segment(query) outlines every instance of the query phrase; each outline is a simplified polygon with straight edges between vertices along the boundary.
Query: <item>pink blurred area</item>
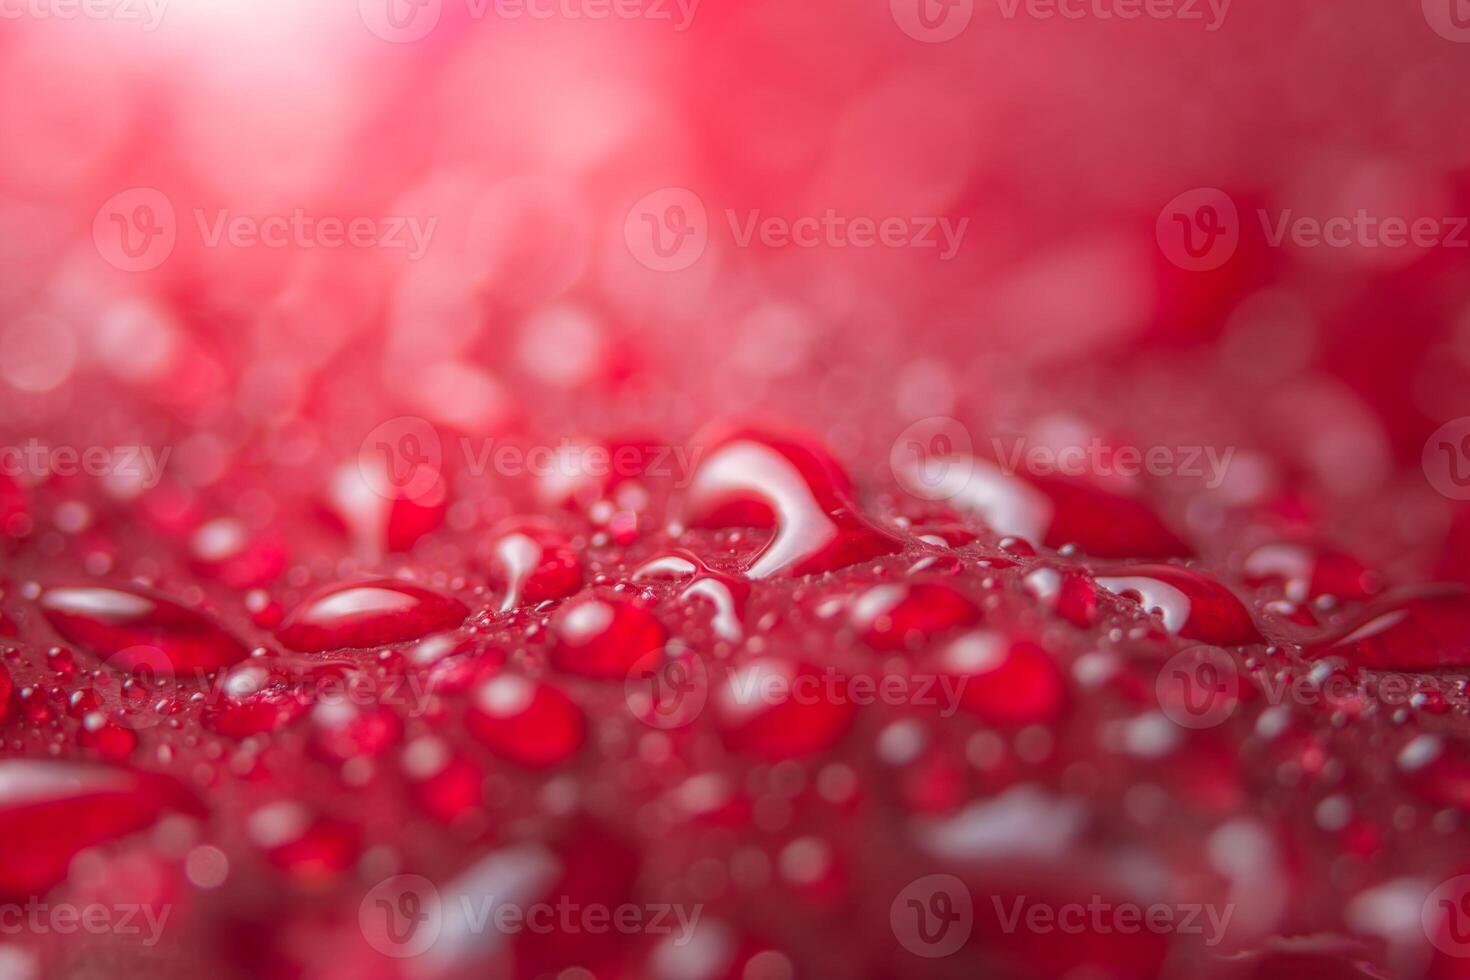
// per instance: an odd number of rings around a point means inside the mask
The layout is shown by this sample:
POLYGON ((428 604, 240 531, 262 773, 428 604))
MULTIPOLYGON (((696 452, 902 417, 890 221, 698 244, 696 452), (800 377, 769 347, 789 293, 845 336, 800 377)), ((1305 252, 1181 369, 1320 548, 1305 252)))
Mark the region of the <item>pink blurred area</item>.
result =
MULTIPOLYGON (((260 586, 283 579, 295 602, 315 580, 349 579, 426 540, 422 565, 463 592, 465 567, 513 512, 558 509, 587 487, 469 480, 460 459, 424 495, 372 495, 362 453, 423 429, 452 446, 586 441, 642 454, 737 420, 794 422, 833 454, 821 511, 852 519, 853 553, 883 554, 853 500, 894 499, 890 449, 919 420, 962 420, 982 457, 1002 434, 1039 446, 1228 447, 1234 461, 1218 486, 1145 480, 1162 516, 1124 505, 1074 510, 1108 531, 1236 572, 1247 546, 1300 539, 1391 583, 1470 579, 1470 505, 1436 489, 1423 455, 1439 426, 1470 413, 1470 212, 1470 35, 1447 0, 1395 4, 1149 0, 0 0, 0 446, 166 447, 172 455, 156 487, 103 478, 84 491, 52 471, 0 478, 0 532, 35 543, 26 560, 115 577, 166 578, 183 567, 242 597, 231 614, 263 635, 284 611, 260 586), (1435 245, 1311 244, 1276 230, 1299 218, 1321 222, 1361 215, 1432 220, 1446 237, 1435 245), (1227 204, 1238 240, 1229 256, 1191 268, 1167 232, 1201 200, 1227 204), (860 242, 856 226, 897 229, 895 239, 860 242), (817 227, 810 242, 778 230, 817 227)), ((248 974, 317 977, 398 975, 364 947, 348 904, 304 886, 285 915, 271 891, 232 884, 218 903, 249 909, 199 941, 248 974)), ((1326 876, 1288 892, 1285 873, 1248 880, 1264 936, 1287 900, 1307 941, 1339 900, 1326 876)), ((631 883, 637 862, 591 834, 564 858, 593 896, 631 883)), ((663 534, 610 481, 592 488, 599 541, 663 534)), ((303 822, 305 850, 266 860, 357 866, 357 828, 303 822)), ((1075 953, 1122 964, 1117 975, 1157 975, 1162 944, 1075 953)), ((1175 782, 1234 781, 1227 762, 1190 754, 1175 782)), ((1205 852, 1187 829, 1157 836, 1191 869, 1205 852)), ((1047 939, 1023 950, 1040 975, 1073 954, 1047 939)), ((889 847, 836 820, 844 857, 889 847)), ((804 945, 885 921, 833 916, 804 945)), ((255 802, 252 782, 217 808, 232 820, 255 802)), ((1278 845, 1264 833, 1240 845, 1268 867, 1278 845)), ((470 850, 449 835, 436 843, 447 867, 470 850)), ((1376 728, 1353 747, 1386 754, 1376 728)), ((228 866, 189 878, 208 892, 228 866)), ((123 871, 172 902, 171 886, 123 871)), ((865 936, 831 962, 862 960, 865 936)), ((302 779, 302 795, 343 795, 302 779)), ((1384 822, 1405 840, 1425 827, 1384 822)), ((560 781, 537 804, 577 789, 560 781)))
POLYGON ((180 442, 183 478, 205 485, 234 462, 290 474, 318 452, 350 453, 370 424, 404 413, 469 432, 654 430, 681 439, 710 418, 753 411, 801 418, 845 455, 878 458, 895 432, 914 418, 943 414, 1034 431, 1049 425, 1209 434, 1269 453, 1261 486, 1307 489, 1363 538, 1387 533, 1421 564, 1431 561, 1450 506, 1411 479, 1426 435, 1470 408, 1466 252, 1452 248, 1308 248, 1271 244, 1256 213, 1465 215, 1470 139, 1459 94, 1470 77, 1470 48, 1436 30, 1433 0, 1424 5, 1180 4, 1170 18, 1104 16, 1122 5, 1064 5, 1076 18, 999 0, 941 8, 970 18, 952 40, 915 37, 906 1, 631 3, 635 16, 588 17, 596 3, 490 4, 445 0, 398 12, 437 18, 419 40, 384 39, 385 0, 304 3, 168 0, 109 18, 44 16, 46 0, 27 0, 0 33, 0 404, 11 434, 180 442), (958 249, 741 244, 735 228, 753 216, 791 218, 826 214, 966 224, 958 249), (424 249, 237 245, 208 240, 212 221, 228 217, 416 218, 433 231, 424 249), (1155 231, 1162 207, 1192 187, 1221 188, 1241 209, 1240 249, 1218 270, 1185 272, 1162 255, 1155 231), (630 208, 664 187, 693 192, 709 212, 709 243, 696 263, 672 272, 648 268, 625 240, 630 208), (116 268, 95 237, 108 204, 140 187, 161 193, 176 213, 177 241, 165 262, 140 273, 116 268), (1391 517, 1409 500, 1422 509, 1412 527, 1391 517))

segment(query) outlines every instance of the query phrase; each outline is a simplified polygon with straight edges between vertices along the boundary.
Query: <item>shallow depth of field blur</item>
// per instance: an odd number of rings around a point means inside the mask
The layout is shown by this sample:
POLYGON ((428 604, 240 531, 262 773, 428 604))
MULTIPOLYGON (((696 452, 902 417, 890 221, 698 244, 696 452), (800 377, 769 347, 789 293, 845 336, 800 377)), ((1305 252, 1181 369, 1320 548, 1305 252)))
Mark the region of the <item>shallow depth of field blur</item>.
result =
POLYGON ((912 419, 944 414, 1024 433, 1072 416, 1152 440, 1198 421, 1213 441, 1267 449, 1280 464, 1251 472, 1253 481, 1303 481, 1392 560, 1429 562, 1451 514, 1416 472, 1424 439, 1439 423, 1470 412, 1470 286, 1449 218, 1470 212, 1470 132, 1462 118, 1470 52, 1434 5, 1178 4, 1174 16, 1111 17, 1109 4, 1037 4, 963 1, 925 11, 964 28, 943 43, 900 0, 865 2, 539 3, 311 3, 157 0, 71 7, 62 0, 5 0, 0 42, 0 422, 8 439, 178 445, 175 475, 205 485, 237 464, 317 473, 316 454, 351 452, 372 422, 408 413, 479 435, 648 429, 679 439, 713 416, 752 410, 804 420, 846 458, 884 460, 890 439, 912 419), (1160 248, 1161 211, 1194 188, 1218 188, 1238 207, 1239 247, 1219 269, 1185 271, 1160 248), (829 214, 851 219, 966 222, 958 249, 828 241, 809 247, 748 231, 752 222, 829 214), (635 205, 666 187, 694 194, 707 211, 707 248, 685 269, 651 269, 628 243, 635 205), (1442 247, 1269 241, 1279 221, 1353 215, 1439 221, 1442 247), (172 209, 173 249, 127 272, 118 237, 156 192, 172 209), (372 222, 366 243, 332 248, 309 229, 263 242, 225 227, 290 218, 372 222), (340 446, 303 445, 301 419, 325 420, 340 446), (421 249, 390 218, 432 230, 421 249))
MULTIPOLYGON (((105 475, 103 491, 122 513, 135 503, 160 524, 229 512, 253 528, 312 527, 292 555, 317 578, 371 568, 383 550, 334 483, 381 423, 422 418, 452 445, 543 445, 634 436, 679 444, 722 419, 780 419, 815 433, 865 489, 891 490, 890 449, 910 424, 938 416, 961 420, 980 454, 994 454, 993 435, 1040 445, 1228 446, 1232 463, 1211 486, 1158 490, 1170 524, 1216 558, 1231 507, 1250 506, 1311 528, 1396 581, 1470 581, 1469 422, 1470 354, 1470 29, 1463 0, 1313 3, 1266 0, 0 0, 0 445, 46 521, 84 543, 38 554, 81 553, 88 574, 147 575, 151 559, 85 545, 85 520, 63 506, 77 485, 36 472, 13 447, 168 447, 164 471, 105 475)), ((485 528, 514 507, 468 477, 449 490, 446 529, 485 528)), ((436 568, 455 563, 441 536, 436 568)))

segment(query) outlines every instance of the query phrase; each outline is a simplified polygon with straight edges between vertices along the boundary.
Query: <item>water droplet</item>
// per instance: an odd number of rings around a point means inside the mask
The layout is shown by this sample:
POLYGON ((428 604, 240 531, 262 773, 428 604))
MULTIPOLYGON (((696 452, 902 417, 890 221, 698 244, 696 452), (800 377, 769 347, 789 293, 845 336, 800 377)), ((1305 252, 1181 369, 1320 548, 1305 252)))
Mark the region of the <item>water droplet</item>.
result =
POLYGON ((1146 612, 1160 614, 1166 631, 1182 637, 1220 646, 1238 646, 1260 642, 1262 638, 1244 605, 1226 587, 1196 571, 1175 566, 1150 564, 1113 568, 1096 579, 1099 586, 1117 595, 1134 598, 1146 612))
POLYGON ((64 878, 74 857, 81 851, 149 827, 166 809, 198 814, 198 805, 170 780, 100 764, 12 759, 0 762, 0 839, 6 842, 6 858, 0 865, 0 893, 13 896, 42 895, 64 878))
POLYGON ((915 469, 904 478, 922 482, 933 499, 943 499, 981 519, 1000 536, 1040 542, 1053 549, 1074 543, 1096 558, 1150 558, 1188 557, 1193 551, 1142 501, 1104 490, 1082 479, 1049 475, 1010 473, 991 461, 967 455, 935 459, 921 454, 906 463, 915 469), (935 465, 943 466, 937 486, 933 481, 935 465))
POLYGON ((295 651, 318 652, 339 649, 373 647, 412 640, 458 626, 469 615, 469 610, 457 600, 418 586, 395 580, 380 579, 331 586, 306 600, 289 614, 277 634, 282 643, 295 651))
POLYGON ((311 813, 306 807, 295 802, 283 801, 262 807, 250 816, 248 826, 250 837, 275 867, 305 882, 319 884, 333 880, 351 866, 360 853, 360 831, 355 825, 336 818, 311 813))
POLYGON ((1280 543, 1263 546, 1252 551, 1244 561, 1243 578, 1254 589, 1271 582, 1281 587, 1286 598, 1295 603, 1302 603, 1329 595, 1343 601, 1363 600, 1378 591, 1377 577, 1355 558, 1335 551, 1313 549, 1301 544, 1280 543))
POLYGON ((574 594, 582 587, 583 575, 579 559, 569 540, 548 525, 532 521, 516 521, 501 528, 495 537, 490 564, 493 584, 505 594, 498 610, 507 612, 521 605, 563 598, 574 594))
POLYGON ((1470 810, 1470 754, 1460 742, 1451 742, 1438 735, 1420 735, 1406 744, 1397 756, 1398 767, 1404 781, 1413 791, 1434 805, 1455 807, 1470 810))
POLYGON ((310 705, 311 699, 300 677, 291 677, 283 665, 252 660, 241 664, 222 677, 212 689, 201 717, 202 725, 226 737, 243 738, 268 733, 283 727, 304 713, 310 705))
POLYGON ((529 768, 549 768, 567 761, 581 749, 586 737, 587 724, 582 710, 560 690, 546 683, 511 674, 502 674, 488 680, 475 693, 465 721, 468 731, 502 758, 529 768))
POLYGON ((851 623, 868 645, 878 650, 893 651, 912 648, 952 629, 973 624, 981 618, 980 608, 955 588, 942 582, 905 582, 875 586, 858 598, 851 609, 851 623))
MULTIPOLYGON (((312 748, 322 757, 339 763, 353 759, 377 757, 396 745, 403 732, 403 722, 391 707, 384 705, 357 704, 359 694, 372 692, 359 691, 355 694, 321 700, 312 710, 312 748)), ((353 691, 350 682, 344 690, 353 691)))
POLYGON ((741 432, 716 442, 699 467, 689 489, 691 526, 775 528, 773 537, 749 562, 744 574, 752 580, 781 575, 808 575, 834 570, 900 550, 900 541, 868 520, 858 511, 849 477, 825 450, 814 444, 765 433, 741 432))
POLYGON ((769 760, 776 760, 806 756, 831 748, 845 734, 855 717, 855 706, 847 694, 846 678, 811 664, 773 657, 764 657, 745 663, 731 673, 713 698, 719 725, 727 745, 734 750, 769 760))
POLYGON ((176 673, 209 671, 236 663, 246 657, 248 650, 206 615, 165 598, 138 590, 95 586, 49 588, 37 600, 42 613, 55 630, 69 642, 88 649, 121 669, 171 669, 176 673))
POLYGON ((78 745, 93 751, 103 758, 113 761, 121 761, 127 758, 137 746, 138 738, 134 730, 116 723, 101 711, 94 711, 84 717, 77 737, 78 745))
POLYGON ((416 800, 429 814, 442 823, 451 823, 482 806, 484 770, 477 762, 450 748, 441 740, 425 736, 408 745, 404 752, 404 768, 412 783, 416 800))
POLYGON ((737 643, 744 635, 744 608, 751 591, 748 583, 714 569, 693 553, 682 549, 675 549, 655 556, 643 563, 634 574, 634 580, 689 580, 677 594, 682 601, 696 599, 710 603, 715 611, 710 625, 719 639, 737 643))
POLYGON ((271 535, 253 535, 240 521, 228 517, 207 522, 195 531, 190 543, 194 567, 202 573, 216 579, 237 590, 247 590, 272 582, 284 569, 288 560, 284 544, 271 535))
POLYGON ((1060 717, 1066 708, 1068 696, 1065 676, 1051 654, 1034 642, 1012 639, 991 631, 974 631, 956 639, 943 650, 937 667, 949 678, 959 692, 958 707, 990 724, 1016 727, 1053 722, 1060 717))
POLYGON ((551 626, 553 637, 551 660, 556 668, 567 673, 596 678, 623 680, 642 656, 663 647, 667 632, 653 613, 636 601, 621 597, 589 594, 564 605, 553 618, 551 626))
POLYGON ((1470 592, 1457 586, 1437 586, 1404 591, 1376 603, 1344 626, 1309 644, 1304 652, 1311 658, 1339 656, 1360 667, 1393 670, 1429 670, 1470 665, 1470 592))

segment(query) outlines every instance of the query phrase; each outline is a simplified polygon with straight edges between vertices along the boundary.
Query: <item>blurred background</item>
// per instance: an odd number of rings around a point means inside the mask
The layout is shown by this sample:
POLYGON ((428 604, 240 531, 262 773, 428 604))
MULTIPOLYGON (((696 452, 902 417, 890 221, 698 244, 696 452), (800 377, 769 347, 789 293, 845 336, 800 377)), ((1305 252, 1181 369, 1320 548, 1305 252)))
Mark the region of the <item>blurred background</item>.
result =
MULTIPOLYGON (((243 591, 282 574, 288 552, 317 578, 358 572, 446 526, 415 559, 442 574, 464 558, 452 533, 491 526, 520 503, 455 474, 416 510, 393 513, 344 482, 368 436, 398 418, 424 420, 442 435, 524 446, 571 440, 684 442, 713 422, 756 417, 793 421, 829 445, 864 489, 891 490, 890 448, 912 422, 937 416, 961 419, 982 452, 994 433, 1045 444, 1229 446, 1235 459, 1221 483, 1156 486, 1162 513, 1210 559, 1231 553, 1235 515, 1363 557, 1391 582, 1470 578, 1470 478, 1470 283, 1469 10, 1463 0, 1319 4, 1172 0, 0 0, 0 444, 167 448, 166 472, 109 472, 102 502, 47 467, 6 470, 31 501, 10 509, 0 476, 0 528, 19 539, 42 527, 36 561, 63 556, 93 575, 173 572, 137 540, 175 534, 226 588, 243 591)), ((321 906, 299 896, 294 919, 262 954, 252 932, 228 940, 242 976, 395 976, 352 935, 357 958, 311 958, 321 906)), ((605 851, 594 837, 576 856, 594 863, 605 851)), ((275 901, 262 891, 242 898, 256 913, 275 901)), ((206 866, 192 884, 223 882, 206 866)))
POLYGON ((1411 473, 1432 430, 1470 410, 1465 229, 1470 138, 1458 96, 1470 59, 1452 0, 1387 11, 1364 3, 1311 11, 1296 5, 975 2, 786 3, 407 0, 298 4, 220 0, 8 0, 0 40, 0 314, 0 422, 14 437, 177 444, 183 481, 208 485, 238 463, 318 480, 317 451, 350 452, 372 424, 405 413, 476 434, 644 428, 679 439, 712 417, 755 410, 803 419, 846 457, 881 461, 890 438, 913 418, 952 414, 974 424, 1024 429, 1061 414, 1101 427, 1206 426, 1211 437, 1269 451, 1261 481, 1305 487, 1342 522, 1403 561, 1437 562, 1450 506, 1411 473), (1160 246, 1171 201, 1210 188, 1236 207, 1234 251, 1184 269, 1160 246), (703 249, 660 264, 628 245, 667 188, 704 206, 703 249), (1357 230, 1334 246, 1298 234, 1298 221, 1359 215, 1435 220, 1439 245, 1387 244, 1357 230), (787 244, 770 223, 826 216, 901 222, 887 246, 841 231, 787 244))

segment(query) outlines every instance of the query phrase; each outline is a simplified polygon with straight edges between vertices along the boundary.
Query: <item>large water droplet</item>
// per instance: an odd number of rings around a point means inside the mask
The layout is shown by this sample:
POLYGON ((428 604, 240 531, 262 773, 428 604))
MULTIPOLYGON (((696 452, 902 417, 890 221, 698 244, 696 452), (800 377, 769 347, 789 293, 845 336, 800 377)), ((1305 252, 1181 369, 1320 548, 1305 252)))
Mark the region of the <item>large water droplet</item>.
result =
POLYGON ((282 662, 252 659, 237 666, 220 678, 209 693, 201 718, 204 727, 228 737, 243 738, 268 733, 283 727, 303 714, 311 704, 311 691, 305 677, 293 674, 282 662))
POLYGON ((904 477, 922 484, 932 499, 942 499, 977 516, 999 536, 1012 536, 1056 548, 1075 543, 1090 555, 1101 558, 1158 558, 1187 557, 1193 552, 1145 502, 1110 492, 1078 478, 1032 474, 1010 473, 988 460, 966 455, 935 459, 927 457, 904 464, 914 468, 904 477))
POLYGON ((1398 768, 1406 784, 1422 797, 1436 806, 1451 806, 1470 811, 1470 752, 1459 741, 1450 741, 1438 735, 1420 735, 1406 744, 1400 752, 1397 760, 1398 768))
POLYGON ((312 747, 318 755, 335 762, 345 762, 352 759, 377 757, 396 745, 403 732, 403 721, 389 705, 370 705, 359 703, 364 695, 371 693, 370 689, 358 688, 354 694, 350 683, 336 696, 317 703, 312 712, 312 747))
POLYGON ((93 847, 148 827, 167 809, 198 813, 197 804, 173 781, 108 766, 66 762, 11 759, 0 762, 0 840, 5 841, 5 860, 0 862, 0 894, 40 896, 64 878, 72 859, 85 848, 93 847))
POLYGON ((743 638, 745 605, 750 593, 749 583, 714 569, 693 553, 683 549, 675 549, 651 558, 637 569, 634 579, 675 580, 688 580, 678 593, 680 600, 700 600, 713 606, 712 629, 719 638, 731 642, 737 642, 743 638))
POLYGON ((1247 584, 1256 587, 1269 583, 1280 585, 1288 601, 1300 603, 1326 596, 1348 601, 1366 599, 1378 590, 1377 577, 1358 560, 1343 553, 1327 550, 1315 550, 1305 545, 1292 543, 1278 543, 1263 546, 1252 551, 1244 561, 1243 575, 1247 584))
POLYGON ((494 539, 489 562, 493 584, 504 593, 499 609, 506 612, 518 606, 571 596, 582 587, 583 575, 579 559, 569 540, 550 526, 534 521, 516 521, 500 528, 494 539))
POLYGON ((1340 656, 1360 667, 1395 670, 1424 670, 1470 666, 1470 592, 1458 586, 1419 587, 1388 597, 1352 619, 1347 625, 1308 645, 1305 652, 1308 657, 1340 656))
POLYGON ((433 479, 427 479, 430 467, 422 467, 421 482, 399 488, 390 479, 387 460, 363 458, 343 466, 335 473, 326 497, 326 510, 338 519, 354 540, 360 553, 371 560, 387 552, 409 551, 419 539, 441 525, 448 510, 448 496, 443 479, 437 477, 437 467, 433 468, 433 479))
POLYGON ((957 638, 944 649, 939 661, 939 667, 959 692, 959 707, 991 724, 1017 727, 1054 721, 1062 715, 1068 700, 1066 679, 1052 655, 1034 642, 1012 639, 991 631, 976 631, 957 638))
POLYGON ((295 801, 282 801, 264 806, 251 815, 248 825, 250 837, 274 866, 298 879, 315 885, 329 882, 348 869, 360 854, 361 830, 345 820, 314 813, 295 801))
POLYGON ((851 610, 851 622, 867 644, 878 650, 891 651, 914 647, 946 631, 978 622, 981 615, 980 608, 956 588, 941 582, 905 582, 875 586, 858 598, 851 610))
POLYGON ((191 537, 190 548, 194 568, 236 590, 246 590, 268 584, 284 570, 288 557, 283 542, 269 534, 254 534, 239 521, 231 518, 222 518, 202 524, 191 537))
POLYGON ((408 744, 403 754, 404 770, 411 781, 415 797, 420 806, 438 821, 448 824, 477 809, 482 803, 484 771, 481 765, 464 754, 452 749, 440 739, 427 736, 408 744))
POLYGON ((574 600, 561 608, 553 618, 551 626, 553 637, 551 661, 561 671, 588 677, 623 680, 642 656, 663 647, 667 633, 657 618, 642 605, 630 599, 611 595, 588 595, 574 600))
POLYGON ((1157 612, 1162 618, 1165 629, 1178 636, 1220 646, 1234 646, 1252 644, 1262 640, 1259 632, 1245 607, 1231 591, 1221 584, 1196 571, 1175 566, 1150 564, 1114 568, 1097 577, 1097 585, 1118 595, 1135 598, 1146 612, 1157 612))
POLYGON ((37 601, 47 621, 69 642, 88 649, 122 669, 171 669, 176 673, 212 670, 241 661, 249 651, 206 615, 161 596, 134 589, 86 586, 45 589, 37 601))
POLYGON ((277 634, 282 643, 296 651, 317 652, 348 648, 374 647, 411 640, 458 626, 468 616, 469 610, 457 600, 422 587, 395 580, 380 579, 331 586, 306 600, 289 614, 277 634))
POLYGON ((810 755, 834 746, 851 725, 856 710, 843 677, 814 665, 773 657, 763 657, 744 664, 730 674, 713 701, 725 742, 734 750, 772 761, 810 755))
POLYGON ((516 675, 503 674, 490 679, 476 691, 465 720, 468 731, 503 759, 531 768, 548 768, 565 762, 578 752, 585 741, 587 726, 583 711, 560 690, 548 684, 516 675))
POLYGON ((805 575, 830 571, 900 550, 901 543, 895 536, 877 527, 858 511, 849 477, 822 447, 767 433, 741 432, 717 442, 697 470, 689 491, 690 523, 706 527, 774 527, 774 536, 749 563, 744 573, 753 580, 782 575, 805 575))

